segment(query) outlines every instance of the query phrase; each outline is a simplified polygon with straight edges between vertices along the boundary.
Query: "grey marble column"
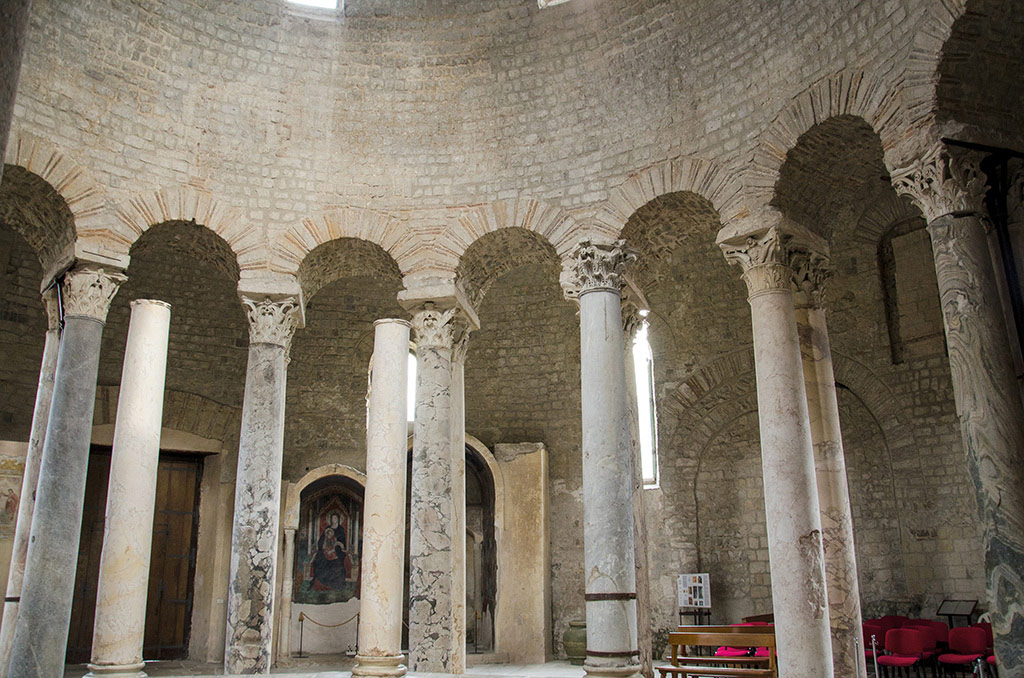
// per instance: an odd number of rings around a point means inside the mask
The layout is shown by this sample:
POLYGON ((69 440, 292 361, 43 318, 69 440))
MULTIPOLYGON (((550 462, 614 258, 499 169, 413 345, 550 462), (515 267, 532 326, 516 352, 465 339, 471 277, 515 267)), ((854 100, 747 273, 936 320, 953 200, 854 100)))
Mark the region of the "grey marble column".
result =
POLYGON ((55 289, 51 288, 43 296, 48 318, 48 329, 46 333, 29 441, 26 453, 21 492, 2 619, 0 626, 0 677, 6 678, 16 622, 23 579, 45 435, 51 405, 60 335, 60 310, 55 289))
POLYGON ((125 277, 122 272, 81 264, 65 274, 62 289, 64 308, 64 327, 58 352, 53 395, 44 444, 20 605, 9 666, 9 676, 51 678, 62 675, 69 627, 84 500, 101 338, 110 302, 125 277))
POLYGON ((824 288, 830 274, 825 258, 801 252, 794 260, 798 289, 796 313, 815 465, 823 544, 827 594, 831 630, 834 672, 836 676, 866 676, 866 663, 863 659, 862 620, 853 527, 835 381, 824 304, 824 288))
POLYGON ((171 306, 161 301, 145 299, 131 301, 131 313, 118 401, 107 496, 103 545, 101 553, 91 659, 89 676, 110 676, 144 678, 143 648, 161 431, 171 306))
POLYGON ((624 368, 626 384, 626 400, 630 424, 630 441, 632 464, 631 474, 632 488, 632 514, 634 534, 635 574, 636 588, 639 662, 641 666, 641 673, 648 678, 654 678, 654 662, 660 661, 661 657, 653 657, 653 636, 647 541, 646 514, 643 491, 644 483, 639 432, 640 422, 638 418, 638 398, 633 347, 637 334, 645 322, 636 303, 624 300, 622 306, 624 333, 624 368))
POLYGON ((452 575, 453 631, 451 638, 451 673, 464 674, 466 667, 466 498, 465 465, 466 448, 465 425, 465 388, 464 369, 469 340, 470 330, 464 323, 458 323, 453 334, 451 393, 451 454, 453 521, 453 571, 452 575))
POLYGON ((821 524, 813 452, 793 294, 793 272, 790 266, 789 238, 774 225, 761 235, 722 245, 727 261, 741 265, 751 307, 763 476, 773 600, 781 678, 813 678, 832 677, 833 669, 829 613, 827 604, 821 524))
POLYGON ((418 358, 411 489, 409 652, 410 671, 452 673, 457 659, 452 652, 457 642, 456 606, 454 602, 457 537, 454 531, 457 524, 456 512, 465 509, 455 505, 455 475, 452 464, 452 359, 453 331, 457 322, 457 308, 438 310, 428 303, 427 307, 415 314, 412 323, 418 358))
POLYGON ((243 297, 250 328, 250 342, 244 396, 237 468, 228 596, 224 668, 226 674, 250 674, 269 673, 273 638, 275 573, 277 564, 284 425, 287 352, 296 324, 298 305, 294 298, 256 300, 243 297))
POLYGON ((950 157, 938 146, 911 166, 893 173, 893 182, 898 192, 908 194, 923 211, 931 238, 956 404, 966 456, 967 474, 974 487, 984 531, 988 602, 995 639, 995 649, 1001 675, 1024 675, 1024 474, 1024 410, 1014 378, 1013 365, 986 238, 982 203, 986 182, 974 157, 950 157))
POLYGON ((579 291, 580 317, 584 528, 585 596, 587 631, 587 657, 583 667, 589 676, 639 676, 633 517, 632 512, 632 451, 630 418, 627 402, 621 299, 623 269, 635 257, 624 250, 622 241, 608 246, 584 242, 574 252, 574 272, 579 291))
MULTIPOLYGON (((12 118, 16 92, 28 26, 31 0, 0 0, 0 160, 4 157, 12 118)), ((2 179, 3 163, 0 161, 0 179, 2 179)))
POLYGON ((357 664, 353 669, 353 676, 404 676, 407 671, 402 662, 401 645, 405 532, 407 433, 407 390, 410 326, 405 320, 387 319, 374 322, 375 334, 367 424, 367 447, 363 534, 363 560, 357 664))

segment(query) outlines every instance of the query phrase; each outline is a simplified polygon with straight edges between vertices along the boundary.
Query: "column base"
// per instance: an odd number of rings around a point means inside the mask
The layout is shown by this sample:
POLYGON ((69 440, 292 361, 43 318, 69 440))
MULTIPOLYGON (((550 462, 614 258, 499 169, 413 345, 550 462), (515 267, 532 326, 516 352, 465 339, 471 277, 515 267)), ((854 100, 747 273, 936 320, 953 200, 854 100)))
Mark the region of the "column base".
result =
POLYGON ((110 664, 105 665, 91 664, 86 664, 89 671, 83 678, 109 678, 113 677, 118 678, 148 678, 148 674, 144 673, 144 661, 139 663, 122 665, 110 664))
POLYGON ((352 676, 393 677, 405 676, 408 668, 402 664, 403 655, 385 656, 367 656, 356 654, 356 664, 352 670, 352 676))
POLYGON ((593 659, 589 658, 584 661, 583 666, 587 676, 615 678, 642 678, 641 668, 640 664, 613 665, 603 665, 590 663, 593 659))

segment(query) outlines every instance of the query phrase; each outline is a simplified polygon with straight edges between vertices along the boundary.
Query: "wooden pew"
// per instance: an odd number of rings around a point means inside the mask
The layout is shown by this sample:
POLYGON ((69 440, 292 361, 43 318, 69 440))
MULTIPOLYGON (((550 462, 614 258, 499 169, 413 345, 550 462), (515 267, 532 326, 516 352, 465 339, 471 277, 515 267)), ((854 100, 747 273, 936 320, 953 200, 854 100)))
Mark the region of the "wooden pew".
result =
POLYGON ((720 677, 775 678, 777 674, 775 636, 773 628, 765 626, 683 626, 668 635, 671 648, 671 665, 657 667, 661 678, 720 677), (682 647, 719 647, 721 646, 746 647, 768 647, 769 657, 715 657, 686 654, 682 647))

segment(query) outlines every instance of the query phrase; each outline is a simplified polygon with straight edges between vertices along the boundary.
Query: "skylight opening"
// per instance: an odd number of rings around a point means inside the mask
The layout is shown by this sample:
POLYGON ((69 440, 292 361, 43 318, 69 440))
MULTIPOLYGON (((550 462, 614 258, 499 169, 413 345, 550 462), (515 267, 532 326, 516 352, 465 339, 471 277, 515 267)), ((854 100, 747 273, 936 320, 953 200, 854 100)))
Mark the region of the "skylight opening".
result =
POLYGON ((303 7, 337 10, 338 8, 338 0, 286 0, 291 4, 303 7))

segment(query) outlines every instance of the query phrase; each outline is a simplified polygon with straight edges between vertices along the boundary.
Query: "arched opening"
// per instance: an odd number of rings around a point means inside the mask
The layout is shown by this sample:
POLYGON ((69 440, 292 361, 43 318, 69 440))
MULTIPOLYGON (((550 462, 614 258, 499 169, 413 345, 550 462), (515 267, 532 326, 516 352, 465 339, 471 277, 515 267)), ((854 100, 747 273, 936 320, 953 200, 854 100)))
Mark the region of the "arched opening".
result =
MULTIPOLYGON (((302 619, 302 652, 312 654, 326 654, 355 650, 357 626, 351 619, 358 613, 361 576, 363 488, 358 481, 343 475, 328 475, 314 481, 302 489, 299 496, 298 523, 295 535, 290 617, 302 619)), ((291 638, 297 642, 297 635, 293 633, 291 638)))

